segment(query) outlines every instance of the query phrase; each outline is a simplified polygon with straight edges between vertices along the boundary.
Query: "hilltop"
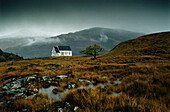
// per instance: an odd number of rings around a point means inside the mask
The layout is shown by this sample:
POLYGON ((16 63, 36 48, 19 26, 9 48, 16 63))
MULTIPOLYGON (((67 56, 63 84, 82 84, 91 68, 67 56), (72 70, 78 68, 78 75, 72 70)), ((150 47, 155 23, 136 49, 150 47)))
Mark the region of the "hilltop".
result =
POLYGON ((27 112, 35 111, 66 111, 70 112, 75 111, 79 112, 88 111, 96 111, 101 112, 106 111, 137 112, 141 111, 154 112, 168 112, 169 108, 169 91, 170 79, 169 75, 170 71, 170 61, 168 57, 170 54, 168 49, 170 44, 168 39, 169 35, 169 32, 162 32, 164 33, 159 33, 142 36, 136 39, 126 41, 119 44, 106 54, 100 55, 99 54, 97 60, 91 60, 90 56, 55 57, 49 57, 29 59, 14 61, 0 62, 0 111, 29 111, 27 112), (142 51, 154 48, 154 53, 152 50, 148 52, 144 52, 142 51), (135 52, 131 52, 135 49, 135 52))

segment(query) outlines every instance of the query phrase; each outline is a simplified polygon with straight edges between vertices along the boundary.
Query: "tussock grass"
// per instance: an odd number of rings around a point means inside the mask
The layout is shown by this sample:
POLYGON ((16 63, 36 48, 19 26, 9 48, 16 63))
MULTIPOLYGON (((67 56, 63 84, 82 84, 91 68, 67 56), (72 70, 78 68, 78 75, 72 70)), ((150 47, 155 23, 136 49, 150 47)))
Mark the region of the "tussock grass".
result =
POLYGON ((47 111, 47 107, 48 107, 50 103, 48 99, 48 96, 45 94, 40 93, 35 96, 31 98, 25 99, 21 97, 16 98, 15 100, 11 99, 10 102, 11 103, 1 105, 0 107, 1 111, 7 112, 10 111, 21 111, 26 110, 28 112, 43 111, 47 111))
POLYGON ((139 99, 133 98, 125 94, 120 94, 119 96, 115 96, 109 95, 102 93, 100 89, 99 90, 85 89, 76 89, 78 90, 73 90, 64 96, 63 99, 64 102, 70 102, 71 106, 72 107, 73 107, 77 106, 81 108, 81 110, 86 111, 96 112, 96 111, 100 112, 113 111, 125 111, 123 112, 131 111, 135 112, 144 111, 156 111, 160 112, 163 111, 167 111, 167 108, 165 108, 165 105, 157 104, 155 106, 155 102, 151 101, 150 100, 148 105, 147 102, 148 100, 144 98, 143 97, 139 99), (160 108, 164 108, 163 110, 160 108))
POLYGON ((72 83, 77 84, 78 87, 74 89, 73 88, 69 89, 68 93, 64 95, 61 101, 57 101, 50 103, 48 98, 40 95, 31 99, 26 99, 20 98, 13 100, 7 96, 3 96, 6 101, 12 101, 8 104, 0 106, 0 110, 5 111, 12 111, 9 109, 20 110, 26 108, 30 111, 48 111, 46 110, 48 107, 49 111, 57 111, 57 108, 62 107, 64 108, 65 103, 69 102, 71 106, 65 111, 73 111, 75 106, 79 106, 79 111, 103 112, 108 111, 121 111, 125 112, 130 111, 137 112, 141 111, 162 112, 167 112, 170 110, 169 106, 170 96, 169 98, 170 84, 170 78, 169 74, 170 72, 169 33, 165 33, 164 35, 160 34, 156 34, 154 38, 152 35, 141 37, 135 40, 131 40, 121 43, 117 46, 110 52, 103 55, 98 55, 98 59, 92 61, 90 56, 85 56, 61 57, 47 57, 14 61, 0 62, 0 85, 5 84, 9 82, 7 79, 11 77, 24 76, 30 74, 40 74, 44 76, 68 75, 68 78, 59 79, 53 78, 54 83, 49 83, 48 80, 35 86, 34 84, 29 85, 23 85, 27 88, 35 88, 48 87, 52 85, 56 86, 56 88, 60 88, 61 90, 57 89, 57 92, 67 88, 67 84, 71 84, 72 83), (80 89, 81 84, 87 86, 92 83, 95 85, 103 83, 105 87, 97 87, 93 90, 94 89, 80 89), (85 79, 91 81, 91 83, 87 81, 83 82, 79 82, 78 79, 85 79), (118 79, 122 80, 120 84, 113 83, 118 79), (113 96, 112 93, 113 92, 121 93, 117 96, 113 96), (155 42, 160 44, 154 45, 155 42), (35 64, 31 67, 30 64, 35 64))
POLYGON ((55 88, 51 91, 55 94, 56 94, 60 92, 63 92, 64 90, 64 89, 60 87, 61 88, 55 88))
MULTIPOLYGON (((136 57, 126 56, 121 57, 117 57, 113 58, 111 57, 106 60, 101 58, 91 61, 89 57, 77 57, 69 58, 65 57, 61 58, 51 58, 51 57, 43 59, 21 60, 17 61, 12 65, 10 65, 11 62, 4 63, 0 63, 1 74, 0 79, 2 84, 9 82, 4 79, 13 76, 17 76, 31 74, 44 74, 41 76, 69 75, 69 78, 57 79, 51 79, 56 81, 55 86, 64 89, 68 85, 66 84, 74 83, 78 85, 78 86, 83 85, 87 86, 91 83, 87 82, 79 82, 78 79, 85 79, 89 80, 93 82, 93 84, 106 83, 105 87, 98 87, 94 90, 72 89, 68 94, 63 97, 62 102, 70 101, 72 109, 76 106, 79 106, 82 111, 118 111, 118 110, 123 111, 167 111, 169 108, 169 86, 170 78, 168 74, 170 66, 169 64, 169 60, 160 57, 158 58, 151 56, 149 62, 148 60, 149 56, 140 56, 136 57), (48 64, 53 64, 67 66, 65 67, 61 67, 43 66, 48 64), (26 66, 31 63, 41 63, 40 66, 33 66, 32 67, 26 66), (121 92, 120 96, 113 96, 111 95, 113 91, 120 93, 121 92), (119 78, 122 82, 116 85, 113 82, 119 78), (106 84, 109 80, 111 84, 106 84), (127 61, 129 63, 123 63, 127 61)), ((15 105, 19 105, 16 110, 25 108, 27 105, 33 102, 29 100, 24 103, 26 99, 20 99, 23 104, 21 105, 16 102, 15 105)), ((40 84, 36 86, 31 85, 26 88, 34 88, 49 87, 51 84, 46 81, 43 85, 40 84)), ((37 110, 32 106, 30 104, 28 109, 37 111, 42 109, 43 111, 44 107, 39 106, 42 108, 37 110)), ((49 107, 56 104, 52 103, 45 106, 49 107)), ((37 101, 42 102, 47 101, 45 100, 36 99, 37 101)), ((6 110, 8 106, 3 106, 6 110)), ((14 100, 12 104, 10 105, 14 104, 14 100)))

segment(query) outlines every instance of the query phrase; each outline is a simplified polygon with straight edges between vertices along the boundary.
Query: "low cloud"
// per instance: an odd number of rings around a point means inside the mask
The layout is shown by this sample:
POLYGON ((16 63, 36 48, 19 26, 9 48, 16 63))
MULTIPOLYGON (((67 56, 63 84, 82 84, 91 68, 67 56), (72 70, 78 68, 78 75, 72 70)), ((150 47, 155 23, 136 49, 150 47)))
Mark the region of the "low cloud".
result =
POLYGON ((100 39, 99 40, 103 42, 107 42, 108 40, 108 39, 107 35, 103 34, 100 34, 100 39))

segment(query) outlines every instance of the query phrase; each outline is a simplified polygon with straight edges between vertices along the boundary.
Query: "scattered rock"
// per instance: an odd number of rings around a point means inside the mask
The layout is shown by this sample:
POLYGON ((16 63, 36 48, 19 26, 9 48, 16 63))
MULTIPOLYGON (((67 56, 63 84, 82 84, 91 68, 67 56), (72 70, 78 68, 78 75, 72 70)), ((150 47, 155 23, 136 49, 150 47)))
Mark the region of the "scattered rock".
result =
POLYGON ((61 108, 59 108, 58 107, 57 112, 63 112, 65 111, 61 108))
POLYGON ((60 78, 58 79, 66 78, 69 76, 67 75, 56 75, 56 77, 60 78))
POLYGON ((77 106, 75 106, 74 109, 74 111, 77 111, 79 107, 77 106))
POLYGON ((79 82, 87 82, 91 83, 91 81, 86 79, 78 79, 79 82))
POLYGON ((120 84, 122 82, 118 79, 113 83, 118 84, 120 84))

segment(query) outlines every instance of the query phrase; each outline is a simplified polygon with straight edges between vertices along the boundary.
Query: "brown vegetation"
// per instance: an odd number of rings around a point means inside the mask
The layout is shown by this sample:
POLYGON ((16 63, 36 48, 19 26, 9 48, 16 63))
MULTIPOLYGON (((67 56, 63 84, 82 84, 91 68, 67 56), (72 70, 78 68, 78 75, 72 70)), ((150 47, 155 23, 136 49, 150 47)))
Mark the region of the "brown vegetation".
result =
POLYGON ((166 33, 160 33, 152 35, 147 35, 136 39, 123 42, 118 45, 110 52, 103 55, 99 55, 97 60, 92 60, 87 56, 59 57, 50 57, 31 59, 22 60, 16 61, 9 61, 0 63, 0 85, 4 84, 9 82, 9 77, 25 76, 29 74, 40 74, 39 77, 43 76, 47 76, 68 75, 68 77, 60 79, 54 77, 52 80, 55 82, 50 84, 48 79, 44 84, 34 85, 34 83, 26 87, 31 88, 40 88, 43 86, 56 86, 57 89, 55 89, 56 93, 60 92, 70 84, 75 84, 78 86, 76 88, 72 88, 65 94, 61 100, 50 102, 47 97, 42 95, 36 96, 31 99, 26 99, 20 98, 13 100, 9 98, 4 97, 4 99, 9 99, 10 103, 6 105, 4 104, 0 106, 0 109, 3 111, 21 110, 26 108, 30 111, 48 111, 57 111, 57 107, 64 107, 66 102, 70 103, 69 110, 67 107, 67 111, 73 111, 76 105, 79 107, 78 111, 97 111, 101 112, 110 111, 125 111, 123 112, 132 111, 136 112, 140 111, 163 112, 168 112, 170 108, 169 107, 169 103, 170 99, 169 94, 170 88, 170 75, 169 77, 170 69, 170 58, 169 47, 170 43, 168 38, 170 33, 168 32, 166 33), (86 89, 79 87, 91 85, 90 84, 98 85, 99 84, 103 84, 103 86, 98 86, 93 89, 88 88, 86 89), (112 95, 113 92, 121 93, 117 96, 112 95), (80 82, 79 79, 84 79, 89 81, 80 82), (121 83, 116 83, 115 81, 120 78, 121 83), (147 51, 147 49, 151 49, 153 51, 147 51), (29 64, 34 64, 33 66, 29 64))

